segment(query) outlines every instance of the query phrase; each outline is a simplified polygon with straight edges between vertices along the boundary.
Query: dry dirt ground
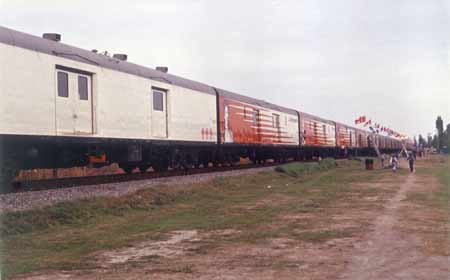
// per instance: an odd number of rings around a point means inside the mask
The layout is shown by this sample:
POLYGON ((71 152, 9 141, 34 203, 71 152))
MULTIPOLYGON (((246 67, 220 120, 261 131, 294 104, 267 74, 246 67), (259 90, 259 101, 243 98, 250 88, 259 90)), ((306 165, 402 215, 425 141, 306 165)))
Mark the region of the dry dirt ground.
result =
MULTIPOLYGON (((424 186, 418 186, 417 177, 410 173, 405 182, 401 184, 399 189, 393 198, 388 201, 385 208, 374 222, 373 227, 373 231, 367 235, 365 239, 355 244, 355 248, 351 254, 350 264, 342 275, 341 279, 450 279, 450 258, 447 256, 435 256, 429 255, 422 251, 421 247, 426 246, 421 238, 415 234, 399 230, 402 225, 400 209, 406 206, 407 202, 404 202, 407 192, 424 186)), ((444 241, 443 246, 448 248, 449 243, 444 241)))
MULTIPOLYGON (((242 238, 240 231, 231 229, 212 231, 191 230, 173 231, 163 240, 139 243, 129 247, 111 251, 97 252, 89 257, 98 264, 95 269, 75 271, 49 271, 20 278, 29 280, 46 279, 188 279, 388 279, 450 279, 450 237, 448 209, 443 210, 430 204, 424 203, 415 194, 431 193, 439 189, 437 179, 431 175, 415 173, 400 176, 387 172, 378 180, 369 186, 387 191, 375 196, 368 196, 354 200, 341 200, 332 207, 316 213, 305 213, 279 217, 270 224, 261 227, 261 231, 288 225, 295 225, 293 230, 298 236, 303 234, 301 224, 315 223, 314 228, 318 231, 351 232, 335 238, 327 238, 325 242, 308 241, 304 238, 267 238, 262 242, 235 242, 237 237, 242 238)), ((290 198, 280 196, 268 201, 261 201, 257 204, 247 206, 247 210, 258 207, 263 204, 290 198)), ((430 163, 418 160, 418 171, 430 163)))

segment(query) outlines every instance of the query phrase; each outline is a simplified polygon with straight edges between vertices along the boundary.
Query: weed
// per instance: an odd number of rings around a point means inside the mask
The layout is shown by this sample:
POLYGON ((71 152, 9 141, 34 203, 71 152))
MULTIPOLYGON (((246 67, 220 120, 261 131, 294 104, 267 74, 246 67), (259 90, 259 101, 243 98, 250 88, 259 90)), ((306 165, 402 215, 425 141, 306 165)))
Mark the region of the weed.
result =
POLYGON ((317 162, 299 162, 289 163, 284 165, 278 166, 274 169, 278 172, 285 173, 294 177, 298 177, 304 174, 312 173, 313 172, 324 171, 328 170, 337 166, 337 162, 331 158, 327 158, 317 162))
POLYGON ((349 230, 332 230, 330 231, 307 231, 295 234, 293 235, 295 236, 299 239, 304 241, 316 243, 317 242, 324 242, 332 239, 350 237, 352 236, 352 232, 349 230))

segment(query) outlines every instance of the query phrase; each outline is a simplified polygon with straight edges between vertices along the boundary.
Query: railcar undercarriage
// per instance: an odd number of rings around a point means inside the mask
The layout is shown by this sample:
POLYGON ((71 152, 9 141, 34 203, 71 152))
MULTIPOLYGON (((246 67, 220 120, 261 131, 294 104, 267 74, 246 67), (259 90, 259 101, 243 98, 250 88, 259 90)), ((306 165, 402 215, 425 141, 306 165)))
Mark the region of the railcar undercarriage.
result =
MULTIPOLYGON (((20 170, 69 168, 86 166, 99 167, 116 163, 127 173, 131 173, 137 168, 142 172, 146 172, 151 166, 154 171, 161 172, 169 169, 187 169, 214 166, 226 166, 239 164, 241 158, 246 158, 255 164, 262 164, 269 160, 282 163, 291 160, 309 160, 320 157, 376 156, 374 148, 350 149, 344 150, 336 148, 285 146, 235 145, 200 142, 164 141, 98 138, 64 137, 36 136, 2 135, 0 139, 1 147, 1 192, 5 193, 11 190, 11 182, 18 174, 20 170)), ((391 153, 396 151, 392 149, 386 149, 381 152, 391 153)))

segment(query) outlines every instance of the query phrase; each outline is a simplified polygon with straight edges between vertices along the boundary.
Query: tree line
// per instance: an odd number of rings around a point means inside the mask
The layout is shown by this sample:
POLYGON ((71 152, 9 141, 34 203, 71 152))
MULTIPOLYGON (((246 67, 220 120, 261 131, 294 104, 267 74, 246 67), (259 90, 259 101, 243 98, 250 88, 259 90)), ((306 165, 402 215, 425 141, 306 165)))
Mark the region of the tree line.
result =
POLYGON ((436 129, 436 133, 432 136, 430 133, 425 140, 422 135, 419 135, 418 142, 414 139, 417 146, 422 147, 434 148, 439 151, 448 152, 450 143, 450 123, 446 125, 444 130, 444 122, 441 116, 438 116, 435 123, 436 129))

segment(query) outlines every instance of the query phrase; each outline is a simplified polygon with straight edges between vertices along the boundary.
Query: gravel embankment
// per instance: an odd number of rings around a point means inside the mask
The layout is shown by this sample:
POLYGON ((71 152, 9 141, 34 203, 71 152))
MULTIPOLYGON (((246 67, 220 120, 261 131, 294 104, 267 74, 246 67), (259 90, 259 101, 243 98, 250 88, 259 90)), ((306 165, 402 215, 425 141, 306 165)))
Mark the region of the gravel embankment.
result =
POLYGON ((263 171, 271 171, 275 167, 263 167, 240 170, 208 173, 185 176, 178 176, 174 177, 125 182, 87 186, 81 186, 69 188, 46 190, 20 193, 6 194, 0 195, 0 213, 4 212, 21 211, 50 206, 60 202, 90 198, 102 196, 120 196, 153 186, 163 184, 181 185, 208 181, 219 176, 236 176, 255 173, 263 171))

